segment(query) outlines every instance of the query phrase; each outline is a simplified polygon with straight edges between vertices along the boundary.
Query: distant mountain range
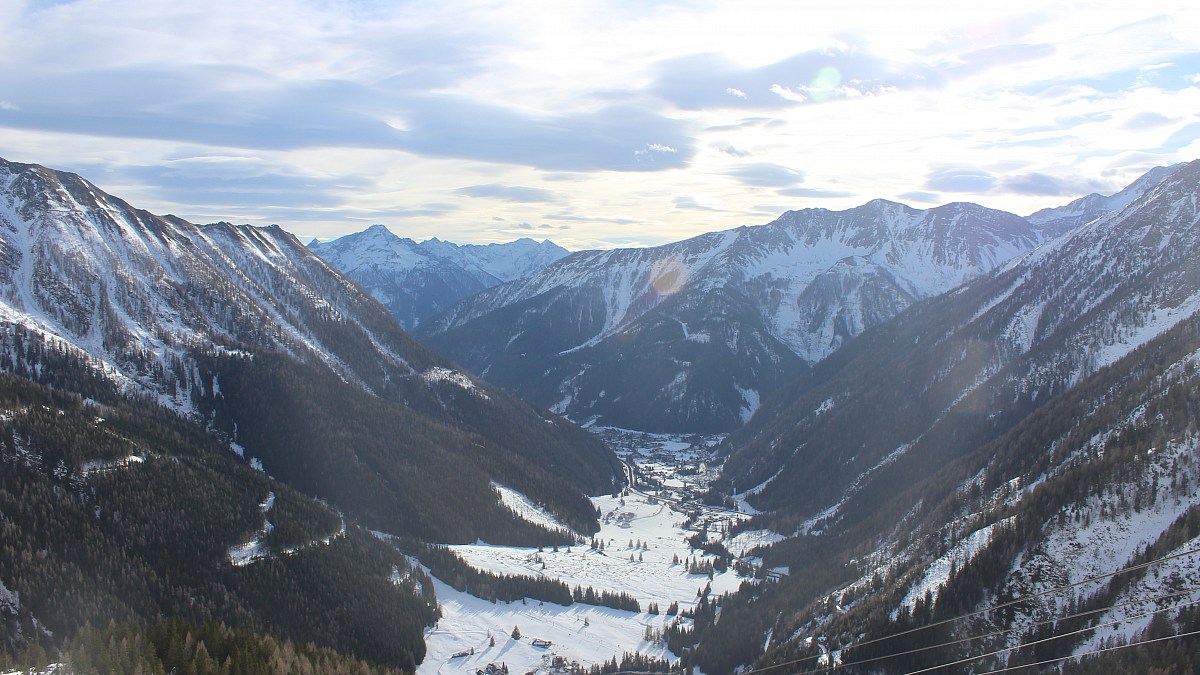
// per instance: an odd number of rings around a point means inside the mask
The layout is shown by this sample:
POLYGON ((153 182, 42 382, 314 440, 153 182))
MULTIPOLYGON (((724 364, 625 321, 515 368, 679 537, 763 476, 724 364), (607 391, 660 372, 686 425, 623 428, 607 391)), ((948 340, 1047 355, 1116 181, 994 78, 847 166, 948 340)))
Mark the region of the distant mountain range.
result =
POLYGON ((359 284, 384 305, 396 320, 407 330, 412 330, 428 318, 449 308, 459 301, 487 288, 532 274, 568 254, 567 250, 549 241, 539 242, 526 238, 503 244, 459 245, 434 238, 420 243, 396 235, 384 226, 376 224, 365 230, 325 242, 311 241, 309 248, 359 284))
POLYGON ((581 422, 656 431, 729 432, 747 421, 764 398, 868 328, 888 320, 919 299, 938 295, 995 268, 1079 225, 1132 201, 1171 169, 1154 170, 1113 197, 1090 196, 1027 218, 963 202, 922 210, 879 199, 846 211, 811 209, 788 212, 770 224, 707 234, 654 248, 576 252, 526 277, 482 291, 417 327, 416 334, 430 346, 517 395, 581 422))

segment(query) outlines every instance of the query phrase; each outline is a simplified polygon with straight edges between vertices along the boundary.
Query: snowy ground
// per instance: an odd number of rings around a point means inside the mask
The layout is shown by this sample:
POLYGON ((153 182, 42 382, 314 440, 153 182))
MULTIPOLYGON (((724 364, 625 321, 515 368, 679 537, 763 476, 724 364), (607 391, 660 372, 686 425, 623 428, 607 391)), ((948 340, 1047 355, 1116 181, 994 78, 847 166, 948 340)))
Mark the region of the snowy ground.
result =
MULTIPOLYGON (((702 552, 689 548, 687 541, 696 531, 685 528, 691 513, 700 512, 699 522, 708 522, 712 533, 738 516, 629 491, 625 495, 592 498, 601 513, 601 530, 595 537, 603 543, 603 552, 586 545, 543 550, 478 544, 451 547, 472 566, 496 573, 547 576, 570 585, 630 594, 638 599, 643 612, 637 613, 575 603, 568 607, 536 601, 493 603, 461 593, 435 580, 444 618, 426 634, 427 656, 418 670, 419 674, 473 672, 491 663, 507 665, 512 673, 548 672, 553 655, 588 666, 634 651, 674 661, 677 656, 644 639, 647 626, 660 630, 672 618, 645 612, 655 602, 663 613, 673 601, 685 610, 695 605, 700 591, 711 583, 712 594, 732 592, 744 581, 734 573, 688 574, 687 560, 704 558, 702 552), (551 641, 550 647, 533 647, 534 638, 551 641), (514 626, 520 629, 521 640, 510 639, 514 626), (495 637, 495 647, 489 647, 489 637, 495 637)), ((640 468, 662 476, 672 467, 685 467, 686 477, 670 481, 668 492, 675 496, 699 489, 707 475, 707 450, 713 440, 624 434, 616 430, 604 430, 605 439, 623 456, 638 462, 640 468), (619 445, 610 437, 619 434, 619 445)), ((737 537, 735 554, 758 543, 770 543, 779 536, 764 530, 737 537)), ((517 504, 518 497, 499 485, 506 503, 517 504)), ((541 521, 542 514, 530 514, 529 519, 541 521)), ((525 514, 527 505, 517 511, 525 514)))
MULTIPOLYGON (((577 585, 633 595, 644 607, 651 602, 658 602, 664 610, 674 600, 683 607, 695 604, 697 591, 710 582, 707 575, 688 574, 686 562, 689 557, 699 558, 704 554, 689 547, 685 539, 695 533, 681 528, 687 516, 673 509, 671 505, 631 492, 627 497, 602 497, 591 500, 602 510, 602 529, 596 537, 604 543, 604 551, 590 549, 586 544, 557 551, 482 545, 455 546, 451 547, 472 566, 498 573, 546 576, 561 580, 573 588, 577 585), (676 557, 682 562, 674 563, 676 557)), ((731 572, 714 575, 711 591, 718 594, 735 590, 742 580, 731 572)))
POLYGON ((535 601, 504 603, 492 603, 455 590, 435 579, 435 589, 444 616, 435 628, 426 632, 427 654, 417 673, 473 673, 490 663, 505 664, 515 674, 546 668, 555 654, 585 665, 603 662, 626 651, 636 651, 671 660, 677 658, 661 647, 642 640, 647 624, 660 628, 666 623, 666 617, 577 604, 568 607, 535 601), (531 643, 535 638, 552 642, 549 647, 536 647, 531 643), (514 627, 520 630, 521 637, 517 641, 511 638, 514 627), (474 649, 474 653, 454 659, 454 655, 474 649), (494 637, 495 646, 488 646, 494 637))

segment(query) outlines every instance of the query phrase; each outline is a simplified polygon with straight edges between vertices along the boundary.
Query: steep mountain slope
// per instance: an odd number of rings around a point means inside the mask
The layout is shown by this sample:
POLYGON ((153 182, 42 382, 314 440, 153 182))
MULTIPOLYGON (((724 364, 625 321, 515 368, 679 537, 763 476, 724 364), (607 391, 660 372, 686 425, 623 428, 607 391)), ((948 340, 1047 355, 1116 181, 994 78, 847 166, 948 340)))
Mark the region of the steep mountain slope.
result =
MULTIPOLYGON (((868 331, 767 402, 750 424, 728 438, 722 490, 764 511, 745 527, 769 527, 790 537, 764 554, 767 566, 790 565, 792 578, 722 604, 722 624, 701 641, 699 660, 713 673, 759 658, 758 664, 816 660, 816 645, 829 649, 879 638, 1015 598, 1030 598, 1013 607, 904 638, 904 649, 990 633, 979 645, 957 644, 894 658, 885 667, 912 671, 968 655, 1015 647, 974 665, 988 670, 1092 649, 1110 637, 1132 638, 1151 623, 1145 608, 1160 607, 1168 630, 1198 629, 1196 614, 1183 611, 1195 594, 1155 604, 1154 596, 1200 584, 1190 550, 1200 547, 1200 443, 1195 422, 1200 414, 1200 161, 1180 167, 1135 201, 946 295, 920 302, 894 320, 868 331), (1104 629, 1027 649, 1014 648, 1065 629, 1046 622, 1069 609, 1097 609, 1104 629), (1179 553, 1153 570, 1135 570, 1110 584, 1079 585, 1069 592, 1055 589, 1179 553), (734 649, 731 644, 763 645, 746 634, 777 635, 762 658, 757 647, 734 649), (1142 609, 1109 608, 1118 602, 1142 609)), ((904 652, 896 643, 875 643, 842 653, 843 663, 904 652)))
POLYGON ((772 403, 769 409, 732 439, 728 476, 738 486, 753 487, 774 476, 751 500, 756 506, 774 508, 787 504, 817 512, 835 505, 854 481, 888 473, 880 463, 900 466, 925 452, 947 453, 971 440, 960 427, 969 427, 981 440, 1001 432, 1037 406, 1200 309, 1200 231, 1196 230, 1194 202, 1200 163, 1185 167, 1120 211, 1092 223, 1013 262, 1003 270, 915 308, 883 331, 870 333, 824 363, 772 403), (878 424, 862 425, 862 414, 869 409, 878 424), (853 445, 853 458, 843 451, 853 445))
POLYGON ((529 400, 581 421, 661 431, 727 431, 738 427, 756 410, 759 400, 860 332, 891 317, 917 299, 940 293, 991 269, 1044 241, 1041 230, 1018 216, 969 204, 950 204, 926 211, 879 200, 840 213, 817 208, 790 212, 768 225, 718 232, 655 248, 578 252, 529 277, 484 291, 421 326, 418 333, 425 341, 491 381, 529 400))
POLYGON ((0 376, 0 601, 0 649, 0 654, 38 643, 52 651, 86 625, 103 626, 113 619, 153 622, 169 617, 201 622, 218 620, 349 652, 410 671, 425 655, 422 630, 439 618, 431 580, 395 549, 341 518, 336 511, 245 465, 214 437, 153 403, 113 396, 105 406, 3 372, 0 376))
POLYGON ((381 305, 278 227, 201 226, 137 210, 72 174, 5 162, 0 163, 0 317, 3 321, 4 367, 54 385, 66 379, 63 374, 89 370, 129 393, 151 396, 223 433, 236 451, 254 457, 272 474, 344 508, 378 529, 454 541, 496 537, 526 541, 551 535, 519 519, 502 504, 492 480, 525 493, 582 531, 596 527, 594 513, 582 493, 610 490, 617 465, 611 453, 589 435, 470 378, 402 332, 381 305))
POLYGON ((1056 236, 1115 211, 1122 209, 1184 165, 1180 164, 1154 168, 1117 193, 1107 196, 1093 193, 1075 200, 1064 206, 1043 209, 1025 217, 1031 222, 1043 229, 1051 236, 1056 236))
POLYGON ((405 329, 413 329, 426 319, 447 309, 459 301, 487 288, 532 274, 567 255, 568 251, 548 241, 539 242, 526 238, 503 244, 459 245, 434 238, 420 243, 395 235, 385 226, 376 224, 363 231, 326 242, 312 241, 308 247, 347 276, 356 281, 381 302, 405 329))

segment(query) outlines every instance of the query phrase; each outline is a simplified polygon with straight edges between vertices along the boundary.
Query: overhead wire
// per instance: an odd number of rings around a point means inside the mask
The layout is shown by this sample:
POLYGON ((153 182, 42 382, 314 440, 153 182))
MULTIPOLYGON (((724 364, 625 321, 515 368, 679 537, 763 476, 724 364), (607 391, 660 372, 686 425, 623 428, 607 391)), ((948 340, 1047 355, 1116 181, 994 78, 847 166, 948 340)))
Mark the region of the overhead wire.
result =
POLYGON ((1101 653, 1109 652, 1173 639, 1178 639, 1196 635, 1200 635, 1200 630, 1196 630, 1185 633, 1146 640, 1120 645, 1092 650, 1082 653, 1033 663, 1023 664, 985 672, 976 675, 993 675, 997 673, 1008 672, 1024 668, 1042 666, 1101 653))
MULTIPOLYGON (((945 642, 846 663, 840 664, 839 667, 864 664, 966 643, 1023 631, 1033 627, 1052 624, 1102 613, 1132 605, 1138 605, 1192 594, 1200 590, 1200 586, 1189 589, 1136 600, 1132 600, 1069 615, 1030 623, 1019 627, 1005 629, 945 642)), ((1091 630, 1102 627, 1105 623, 1084 629, 1091 630)), ((1121 621, 1127 621, 1137 616, 1123 618, 1121 621)), ((1065 637, 1067 633, 1054 638, 1065 637)), ((1161 609, 1150 613, 1158 613, 1161 609)), ((819 670, 814 672, 828 672, 819 670)), ((1191 604, 1194 600, 1184 605, 1191 604)))
MULTIPOLYGON (((1110 626, 1175 609, 1180 609, 1193 603, 1189 602, 1136 615, 1129 616, 1124 618, 1052 636, 974 656, 962 658, 957 660, 907 672, 904 675, 918 675, 947 667, 959 665, 1044 643, 1110 626)), ((838 667, 846 667, 870 662, 878 659, 869 659, 864 661, 842 664, 838 667)))
MULTIPOLYGON (((1087 584, 1143 569, 1169 561, 1200 553, 1200 548, 1193 548, 1107 573, 1091 576, 1073 583, 1026 595, 976 611, 926 624, 892 634, 849 645, 843 648, 857 648, 882 642, 959 621, 984 615, 990 612, 1023 603, 1030 600, 1051 595, 1087 584)), ((795 665, 821 658, 824 654, 818 654, 744 671, 742 675, 752 675, 791 665, 795 665)))

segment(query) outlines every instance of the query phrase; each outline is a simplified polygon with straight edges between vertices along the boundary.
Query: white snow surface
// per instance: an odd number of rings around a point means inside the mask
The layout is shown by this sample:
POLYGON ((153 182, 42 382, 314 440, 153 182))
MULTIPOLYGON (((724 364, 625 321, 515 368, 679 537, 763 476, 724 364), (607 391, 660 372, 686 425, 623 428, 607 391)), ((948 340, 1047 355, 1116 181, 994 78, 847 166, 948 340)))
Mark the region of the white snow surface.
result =
POLYGON ((1179 323, 1200 311, 1200 293, 1196 293, 1187 298, 1177 306, 1172 308, 1158 307, 1144 317, 1145 324, 1133 328, 1127 336, 1101 347, 1096 356, 1096 368, 1111 365, 1137 348, 1169 330, 1179 323))
MULTIPOLYGON (((667 504, 632 492, 624 497, 598 497, 591 500, 603 512, 602 529, 596 537, 604 542, 605 551, 591 550, 586 544, 560 548, 559 552, 484 544, 458 545, 450 547, 472 566, 497 573, 543 576, 559 579, 573 588, 577 585, 633 595, 644 607, 651 602, 659 603, 663 610, 675 600, 683 607, 695 605, 697 591, 710 582, 707 576, 687 574, 686 560, 690 557, 703 558, 703 553, 689 549, 685 539, 692 534, 680 527, 687 516, 674 510, 667 504), (629 548, 630 541, 647 543, 648 550, 629 548), (682 561, 678 565, 671 562, 676 555, 682 561)), ((742 580, 731 571, 714 576, 711 591, 719 593, 736 590, 742 580)))
POLYGON ((912 585, 900 604, 901 607, 913 608, 917 602, 929 592, 935 600, 941 588, 949 579, 952 568, 960 569, 969 562, 991 541, 994 529, 998 524, 1002 526, 1010 520, 995 524, 988 525, 971 533, 960 541, 944 555, 934 560, 928 565, 922 578, 912 585))
POLYGON ((635 651, 672 661, 678 658, 664 647, 643 640, 646 625, 659 629, 666 624, 668 618, 576 603, 569 607, 532 600, 503 603, 492 603, 458 591, 435 579, 434 586, 443 615, 437 626, 425 632, 427 654, 417 671, 421 675, 436 673, 474 673, 492 663, 507 665, 512 673, 524 673, 547 666, 553 655, 561 655, 586 666, 603 662, 626 651, 635 651), (533 647, 533 639, 549 640, 553 645, 547 647, 533 647), (520 630, 521 639, 510 639, 514 626, 520 630), (475 654, 454 658, 454 654, 473 650, 475 654), (495 647, 489 647, 489 636, 495 639, 495 647))
POLYGON ((432 367, 421 374, 422 379, 428 383, 449 382, 482 399, 489 400, 489 396, 481 389, 465 374, 445 367, 432 367))
POLYGON ((501 501, 504 505, 513 510, 520 518, 537 525, 553 530, 564 530, 574 532, 570 528, 563 524, 554 516, 532 501, 524 494, 493 481, 491 485, 499 493, 501 501))
MULTIPOLYGON (((426 632, 428 656, 417 672, 473 672, 489 663, 506 663, 515 674, 542 668, 553 653, 588 666, 634 651, 672 661, 678 657, 659 645, 644 641, 646 625, 659 630, 673 618, 664 615, 671 602, 678 602, 682 610, 695 606, 700 591, 710 583, 713 595, 733 591, 744 581, 731 571, 713 576, 686 573, 689 558, 704 559, 702 552, 689 549, 685 539, 693 533, 681 527, 687 516, 663 501, 630 490, 624 495, 592 498, 603 514, 601 531, 595 537, 604 542, 604 551, 590 549, 587 544, 568 547, 536 549, 476 544, 450 547, 472 566, 500 574, 546 576, 574 586, 633 595, 639 602, 643 612, 637 613, 577 603, 567 607, 537 601, 493 603, 456 591, 439 581, 434 582, 444 616, 435 629, 426 632), (550 648, 536 648, 529 643, 534 637, 554 642, 550 648), (508 639, 515 625, 523 636, 519 642, 508 639), (659 604, 659 616, 647 612, 650 603, 659 604), (495 648, 488 648, 488 632, 497 640, 495 648), (474 647, 475 655, 451 658, 474 647)), ((735 542, 738 547, 771 542, 777 535, 760 531, 743 533, 735 542)), ((680 453, 688 444, 660 439, 680 453)))

